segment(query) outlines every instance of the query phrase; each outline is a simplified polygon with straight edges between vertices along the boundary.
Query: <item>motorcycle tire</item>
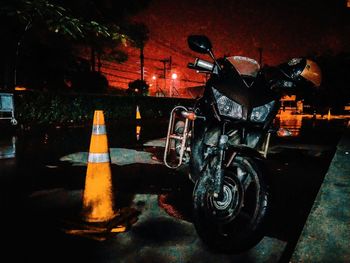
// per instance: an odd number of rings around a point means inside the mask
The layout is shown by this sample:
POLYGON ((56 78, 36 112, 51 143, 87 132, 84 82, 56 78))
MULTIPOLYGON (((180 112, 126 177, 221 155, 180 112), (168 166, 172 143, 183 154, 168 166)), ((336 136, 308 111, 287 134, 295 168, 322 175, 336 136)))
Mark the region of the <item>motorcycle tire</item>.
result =
POLYGON ((244 157, 236 157, 231 166, 224 170, 224 178, 223 195, 220 200, 216 200, 213 196, 211 188, 213 181, 213 176, 210 175, 211 171, 211 167, 206 167, 202 175, 196 182, 193 193, 193 221, 197 232, 203 242, 210 248, 218 252, 227 253, 238 253, 246 250, 256 245, 262 239, 264 235, 263 231, 269 205, 269 197, 268 188, 263 178, 263 174, 254 160, 244 157))

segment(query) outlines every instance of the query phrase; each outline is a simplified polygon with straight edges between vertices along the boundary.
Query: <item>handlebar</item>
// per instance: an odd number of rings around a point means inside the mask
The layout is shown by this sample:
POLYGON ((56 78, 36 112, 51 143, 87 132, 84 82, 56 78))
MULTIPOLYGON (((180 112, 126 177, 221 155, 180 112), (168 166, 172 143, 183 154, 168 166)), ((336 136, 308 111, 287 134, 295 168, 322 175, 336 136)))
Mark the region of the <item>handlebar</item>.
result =
POLYGON ((193 69, 197 69, 194 63, 188 63, 187 66, 188 68, 193 69))
POLYGON ((212 63, 202 59, 196 58, 195 62, 193 63, 188 63, 187 67, 191 69, 193 69, 204 72, 213 73, 215 70, 215 64, 212 63))

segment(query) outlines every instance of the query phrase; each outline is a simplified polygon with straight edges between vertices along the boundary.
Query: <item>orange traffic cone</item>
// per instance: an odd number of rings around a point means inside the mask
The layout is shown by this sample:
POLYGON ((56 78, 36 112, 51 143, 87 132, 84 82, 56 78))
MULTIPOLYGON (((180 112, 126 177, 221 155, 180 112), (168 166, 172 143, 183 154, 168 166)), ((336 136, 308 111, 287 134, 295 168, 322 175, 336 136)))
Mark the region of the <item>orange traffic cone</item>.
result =
POLYGON ((331 118, 331 112, 330 107, 327 115, 327 119, 330 120, 331 118))
POLYGON ((87 171, 85 183, 85 187, 83 197, 83 216, 85 221, 90 222, 105 222, 112 219, 117 215, 114 209, 113 191, 112 182, 110 162, 110 157, 105 123, 103 111, 96 110, 94 114, 92 133, 88 158, 87 171))
POLYGON ((141 119, 141 115, 139 110, 139 106, 137 104, 136 111, 136 119, 138 119, 136 120, 141 119))
POLYGON ((136 137, 137 141, 139 141, 141 132, 141 127, 142 126, 138 125, 136 127, 136 137))

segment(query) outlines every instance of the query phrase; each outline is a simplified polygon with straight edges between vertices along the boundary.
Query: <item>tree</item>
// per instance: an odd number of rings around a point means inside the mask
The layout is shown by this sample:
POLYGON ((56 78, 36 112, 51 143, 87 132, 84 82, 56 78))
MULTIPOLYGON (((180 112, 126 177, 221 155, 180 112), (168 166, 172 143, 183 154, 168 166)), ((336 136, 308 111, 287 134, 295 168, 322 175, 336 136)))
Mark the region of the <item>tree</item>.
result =
MULTIPOLYGON (((87 20, 102 21, 110 27, 115 28, 118 32, 122 32, 124 37, 124 42, 128 40, 130 42, 138 48, 143 47, 148 38, 148 30, 146 26, 142 24, 132 23, 128 22, 128 17, 147 7, 150 0, 137 0, 121 1, 106 0, 102 1, 94 0, 79 0, 77 1, 63 0, 64 4, 70 8, 80 16, 87 20)), ((101 37, 97 38, 93 35, 85 39, 87 44, 91 47, 91 67, 93 71, 96 70, 96 64, 99 71, 100 69, 100 62, 101 58, 109 60, 114 60, 120 62, 127 60, 127 54, 120 50, 116 49, 116 43, 109 38, 101 37)))
POLYGON ((149 31, 147 27, 142 23, 133 23, 125 26, 124 31, 125 29, 125 34, 127 34, 131 40, 134 46, 140 49, 140 64, 141 80, 144 80, 144 51, 145 43, 148 41, 149 37, 149 31))
POLYGON ((20 55, 23 42, 29 32, 40 40, 47 40, 44 35, 56 34, 77 41, 87 39, 102 39, 117 42, 126 42, 126 36, 118 32, 119 28, 117 26, 100 23, 94 20, 85 20, 76 16, 68 9, 49 0, 34 0, 30 1, 22 0, 4 0, 0 7, 0 21, 2 25, 0 29, 2 34, 6 34, 7 38, 2 44, 3 60, 2 68, 5 73, 3 83, 5 87, 13 87, 17 85, 17 74, 18 62, 20 55), (10 79, 11 71, 13 75, 12 80, 10 79))

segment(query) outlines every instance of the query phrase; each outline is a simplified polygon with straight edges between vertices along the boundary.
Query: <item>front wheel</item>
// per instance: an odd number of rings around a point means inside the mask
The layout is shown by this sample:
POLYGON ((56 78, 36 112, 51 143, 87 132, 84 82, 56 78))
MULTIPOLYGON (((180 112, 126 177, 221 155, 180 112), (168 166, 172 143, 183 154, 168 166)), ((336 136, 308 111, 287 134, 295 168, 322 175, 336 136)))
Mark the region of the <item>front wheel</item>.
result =
POLYGON ((267 214, 267 210, 269 203, 269 196, 267 186, 263 179, 262 173, 254 161, 248 158, 236 157, 229 168, 225 169, 224 176, 223 192, 220 198, 214 198, 212 191, 213 178, 210 174, 210 167, 206 167, 201 177, 196 183, 193 193, 194 217, 194 224, 197 232, 201 239, 211 248, 220 252, 231 253, 241 252, 250 248, 258 243, 263 238, 263 224, 267 214))

